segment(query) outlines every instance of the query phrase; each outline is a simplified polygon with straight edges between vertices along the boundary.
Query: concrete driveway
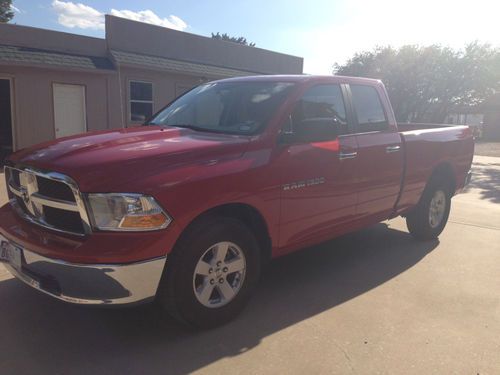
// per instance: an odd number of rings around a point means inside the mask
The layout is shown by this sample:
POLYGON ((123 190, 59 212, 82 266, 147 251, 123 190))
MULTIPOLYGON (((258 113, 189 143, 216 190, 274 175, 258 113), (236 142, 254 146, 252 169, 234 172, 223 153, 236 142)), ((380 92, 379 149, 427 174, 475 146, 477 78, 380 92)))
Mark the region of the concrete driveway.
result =
POLYGON ((219 329, 199 333, 187 331, 168 318, 161 318, 158 309, 148 306, 124 310, 104 310, 67 305, 42 295, 0 272, 0 374, 179 374, 191 372, 219 374, 249 373, 344 374, 350 373, 371 374, 499 374, 500 367, 500 158, 477 157, 474 164, 475 176, 469 192, 454 198, 450 222, 438 241, 417 243, 408 235, 403 219, 396 219, 275 261, 266 274, 254 299, 239 319, 219 329))

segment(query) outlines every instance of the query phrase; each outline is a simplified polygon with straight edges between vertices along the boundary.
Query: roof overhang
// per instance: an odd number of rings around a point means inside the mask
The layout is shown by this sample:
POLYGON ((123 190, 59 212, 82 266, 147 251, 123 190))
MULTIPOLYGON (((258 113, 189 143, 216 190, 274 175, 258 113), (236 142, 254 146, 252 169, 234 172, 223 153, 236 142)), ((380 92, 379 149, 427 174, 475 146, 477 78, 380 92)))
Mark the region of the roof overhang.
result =
POLYGON ((149 69, 174 73, 178 74, 193 75, 204 77, 223 78, 239 76, 244 76, 262 74, 258 72, 245 71, 222 67, 171 59, 163 57, 153 56, 115 50, 110 50, 113 60, 117 66, 127 66, 145 69, 149 69))
POLYGON ((18 46, 0 45, 0 65, 10 65, 46 68, 59 69, 63 68, 66 69, 90 72, 113 73, 115 69, 111 60, 108 57, 98 56, 78 55, 18 46))

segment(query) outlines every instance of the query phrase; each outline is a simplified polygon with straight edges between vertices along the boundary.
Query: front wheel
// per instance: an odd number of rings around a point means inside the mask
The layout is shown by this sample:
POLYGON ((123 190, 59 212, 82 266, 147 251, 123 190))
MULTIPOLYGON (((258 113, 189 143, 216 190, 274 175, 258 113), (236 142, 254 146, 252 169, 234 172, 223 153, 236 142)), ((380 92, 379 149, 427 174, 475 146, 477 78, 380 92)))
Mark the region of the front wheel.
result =
POLYGON ((446 183, 436 180, 426 188, 420 201, 413 211, 406 216, 406 221, 409 232, 417 239, 422 240, 428 240, 437 238, 444 229, 448 220, 451 206, 451 194, 446 183))
POLYGON ((192 326, 203 328, 208 328, 224 324, 238 315, 245 305, 259 278, 260 272, 260 261, 258 244, 252 232, 242 223, 235 219, 220 217, 211 217, 196 224, 185 234, 168 259, 157 297, 161 305, 174 317, 192 326))

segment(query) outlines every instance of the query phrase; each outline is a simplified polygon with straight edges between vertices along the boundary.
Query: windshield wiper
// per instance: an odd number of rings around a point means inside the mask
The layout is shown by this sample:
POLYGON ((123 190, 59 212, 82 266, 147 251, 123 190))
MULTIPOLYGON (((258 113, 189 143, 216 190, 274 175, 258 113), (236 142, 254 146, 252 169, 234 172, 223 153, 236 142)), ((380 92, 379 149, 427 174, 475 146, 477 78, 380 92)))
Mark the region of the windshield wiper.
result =
POLYGON ((174 125, 167 125, 167 126, 183 128, 189 129, 202 132, 207 132, 223 134, 228 132, 226 132, 214 129, 202 127, 190 124, 176 124, 174 125))

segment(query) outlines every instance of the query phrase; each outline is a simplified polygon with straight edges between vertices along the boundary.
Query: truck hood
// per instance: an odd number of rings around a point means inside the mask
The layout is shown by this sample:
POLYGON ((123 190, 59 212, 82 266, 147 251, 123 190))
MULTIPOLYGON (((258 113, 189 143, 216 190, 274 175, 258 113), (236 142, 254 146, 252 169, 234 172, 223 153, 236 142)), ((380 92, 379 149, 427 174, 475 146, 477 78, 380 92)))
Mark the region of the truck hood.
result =
POLYGON ((240 158, 245 151, 249 142, 249 137, 223 134, 208 133, 172 127, 146 126, 144 127, 96 132, 64 138, 30 147, 13 154, 9 159, 14 164, 31 166, 39 169, 58 172, 69 176, 77 182, 81 190, 86 192, 99 191, 106 188, 110 191, 138 178, 138 174, 144 177, 172 168, 188 164, 215 163, 222 159, 240 158))

